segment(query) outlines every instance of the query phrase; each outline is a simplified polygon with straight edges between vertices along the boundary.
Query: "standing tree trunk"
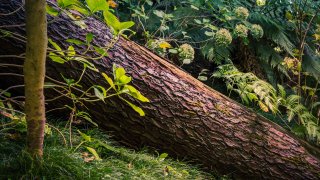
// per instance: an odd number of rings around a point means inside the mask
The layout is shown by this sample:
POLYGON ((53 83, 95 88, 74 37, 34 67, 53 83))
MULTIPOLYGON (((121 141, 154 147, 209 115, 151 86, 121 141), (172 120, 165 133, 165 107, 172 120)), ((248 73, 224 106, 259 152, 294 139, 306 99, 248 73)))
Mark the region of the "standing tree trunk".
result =
POLYGON ((44 93, 45 63, 46 59, 47 41, 47 31, 46 8, 46 0, 26 0, 26 32, 27 36, 26 51, 26 57, 23 70, 24 74, 25 94, 25 109, 27 124, 27 145, 29 153, 34 157, 37 156, 42 158, 43 150, 44 131, 45 123, 45 114, 44 93))
MULTIPOLYGON (((320 179, 320 160, 311 153, 310 149, 298 139, 277 125, 208 87, 180 69, 135 43, 122 38, 118 42, 110 51, 108 57, 92 62, 99 68, 100 72, 107 72, 110 76, 111 68, 113 63, 123 66, 133 78, 133 85, 152 101, 149 103, 139 104, 146 112, 146 117, 141 117, 118 98, 108 99, 108 103, 98 102, 86 104, 93 119, 98 122, 100 126, 112 132, 116 138, 129 145, 135 147, 148 145, 179 156, 189 158, 224 174, 231 174, 237 177, 249 179, 320 179)), ((65 40, 69 38, 84 40, 87 33, 93 33, 95 37, 93 44, 102 47, 111 42, 111 34, 105 24, 91 17, 83 22, 89 27, 82 29, 68 18, 64 17, 49 24, 48 33, 53 40, 66 49, 69 45, 65 40)), ((75 63, 62 65, 48 60, 47 67, 48 76, 61 79, 59 72, 66 77, 77 79, 81 73, 81 68, 75 63)), ((7 49, 0 49, 0 54, 21 53, 21 48, 26 45, 22 42, 15 41, 7 37, 0 40, 0 47, 6 45, 7 49)), ((82 86, 91 86, 92 84, 107 85, 101 74, 88 70, 83 77, 82 86)), ((0 17, 0 25, 23 23, 24 18, 21 14, 17 14, 12 18, 0 17)), ((16 1, 8 0, 0 4, 0 12, 9 9, 16 9, 16 1)), ((18 78, 13 77, 9 80, 1 79, 1 85, 12 85, 20 82, 18 78)), ((66 101, 57 101, 48 103, 52 107, 62 107, 66 101)), ((9 30, 22 34, 25 30, 19 26, 9 30)), ((14 58, 7 58, 5 62, 20 62, 14 58)), ((0 72, 12 71, 12 69, 1 68, 0 72)), ((57 95, 49 92, 47 96, 52 98, 57 95)))

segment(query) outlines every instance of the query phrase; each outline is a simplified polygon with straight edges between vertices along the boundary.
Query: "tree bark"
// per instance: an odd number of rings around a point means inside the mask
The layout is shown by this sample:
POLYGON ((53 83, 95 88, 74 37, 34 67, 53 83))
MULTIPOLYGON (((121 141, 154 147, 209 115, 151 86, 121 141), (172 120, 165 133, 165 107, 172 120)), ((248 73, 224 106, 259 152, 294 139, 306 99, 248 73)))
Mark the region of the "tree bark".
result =
MULTIPOLYGON (((141 46, 124 38, 120 39, 110 51, 108 57, 93 62, 100 70, 110 75, 112 64, 115 63, 124 67, 133 78, 133 85, 152 101, 149 103, 138 104, 146 111, 146 117, 141 117, 123 102, 117 98, 111 98, 107 103, 97 102, 90 104, 86 104, 93 119, 99 123, 100 127, 112 132, 115 138, 126 144, 134 147, 151 146, 166 152, 191 159, 213 170, 239 178, 270 179, 320 179, 320 161, 314 154, 312 150, 317 151, 304 143, 279 126, 251 111, 227 97, 213 90, 180 69, 141 46)), ((49 23, 48 32, 49 36, 61 46, 67 47, 68 43, 64 41, 68 38, 83 39, 88 32, 95 34, 94 44, 98 46, 105 46, 112 39, 109 30, 103 23, 91 17, 85 20, 87 28, 83 30, 66 17, 49 23)), ((79 78, 80 68, 75 64, 67 64, 61 65, 47 60, 47 75, 56 78, 60 77, 59 72, 68 77, 79 78)), ((24 46, 23 43, 4 37, 0 42, 1 47, 6 46, 8 51, 0 48, 0 54, 19 53, 24 46)), ((82 85, 87 86, 94 84, 107 85, 101 75, 95 72, 87 71, 84 77, 82 85)), ((0 25, 24 23, 24 16, 18 13, 9 18, 0 16, 0 25)), ((17 8, 16 1, 6 0, 0 4, 0 12, 17 8)), ((19 79, 13 77, 10 81, 1 79, 2 84, 10 85, 18 83, 19 79)), ((23 27, 16 27, 9 30, 19 33, 24 33, 23 27)), ((64 105, 62 101, 49 104, 51 107, 64 105)), ((1 68, 0 72, 12 72, 12 69, 1 68)), ((13 58, 6 58, 7 62, 20 62, 13 58)), ((50 98, 55 94, 45 94, 50 98)))
POLYGON ((34 157, 42 157, 43 153, 44 127, 45 129, 45 113, 44 90, 45 68, 47 45, 48 40, 47 37, 46 5, 46 0, 26 0, 26 33, 27 37, 26 48, 26 56, 23 69, 24 73, 25 95, 25 110, 27 125, 27 144, 29 153, 34 157))

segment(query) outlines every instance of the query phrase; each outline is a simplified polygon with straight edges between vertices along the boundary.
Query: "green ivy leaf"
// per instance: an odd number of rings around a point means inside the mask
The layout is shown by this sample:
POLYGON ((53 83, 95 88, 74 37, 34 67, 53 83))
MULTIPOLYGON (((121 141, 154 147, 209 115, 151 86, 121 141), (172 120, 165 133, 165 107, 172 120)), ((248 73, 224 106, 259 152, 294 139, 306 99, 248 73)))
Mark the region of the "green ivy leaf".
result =
POLYGON ((107 11, 109 8, 109 6, 106 0, 86 0, 88 6, 92 14, 93 13, 94 13, 98 11, 107 11))
POLYGON ((118 67, 117 69, 116 67, 115 76, 117 81, 121 79, 120 78, 124 75, 125 75, 126 72, 124 68, 122 67, 118 67))
POLYGON ((68 49, 68 55, 69 59, 70 57, 74 57, 76 53, 75 50, 73 46, 69 46, 68 49))
POLYGON ((128 76, 124 75, 119 78, 119 82, 122 84, 129 84, 127 83, 131 82, 132 78, 128 76))
POLYGON ((92 41, 94 37, 94 35, 92 33, 88 33, 86 36, 86 40, 87 44, 90 44, 92 41))
POLYGON ((48 5, 46 5, 46 11, 49 15, 54 16, 58 16, 59 15, 59 11, 52 7, 48 5))
POLYGON ((104 56, 108 56, 108 55, 107 51, 104 51, 106 50, 100 47, 94 46, 95 51, 101 55, 104 56))
POLYGON ((66 42, 72 43, 78 45, 82 45, 87 44, 79 40, 75 39, 67 39, 66 42))
POLYGON ((114 86, 113 80, 108 76, 104 73, 102 73, 103 77, 105 78, 109 85, 115 89, 114 86))
POLYGON ((126 29, 129 29, 131 27, 135 24, 133 21, 129 21, 125 22, 121 22, 118 28, 118 32, 119 31, 126 29))
POLYGON ((130 85, 126 85, 125 84, 124 89, 128 89, 129 92, 127 93, 130 95, 136 99, 137 99, 142 102, 150 102, 149 99, 142 95, 137 89, 130 85))
POLYGON ((67 61, 65 60, 56 54, 52 52, 49 53, 49 58, 53 61, 58 63, 63 64, 67 61))
POLYGON ((126 100, 122 98, 120 99, 123 99, 129 106, 130 104, 130 107, 134 110, 139 113, 140 116, 145 116, 145 112, 139 107, 126 100))
POLYGON ((99 98, 100 100, 104 101, 104 100, 106 96, 106 92, 105 88, 104 88, 101 86, 96 86, 92 88, 94 88, 94 90, 95 96, 99 98))
POLYGON ((65 56, 65 54, 63 53, 61 48, 58 44, 53 41, 51 41, 53 40, 49 38, 48 41, 58 52, 60 55, 65 56))

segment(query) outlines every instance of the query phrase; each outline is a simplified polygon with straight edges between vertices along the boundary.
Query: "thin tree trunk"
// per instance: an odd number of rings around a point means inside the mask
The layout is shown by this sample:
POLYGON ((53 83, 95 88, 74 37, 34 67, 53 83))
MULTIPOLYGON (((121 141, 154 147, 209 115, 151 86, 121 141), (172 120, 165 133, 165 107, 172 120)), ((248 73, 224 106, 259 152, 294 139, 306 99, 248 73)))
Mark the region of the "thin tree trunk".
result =
POLYGON ((46 11, 46 0, 26 0, 26 32, 27 36, 26 51, 26 57, 23 70, 24 74, 25 92, 25 109, 27 125, 27 142, 28 150, 32 156, 36 156, 41 157, 43 153, 44 128, 45 124, 45 114, 44 93, 43 86, 44 88, 45 68, 46 55, 47 45, 47 34, 46 11))
MULTIPOLYGON (((123 66, 133 78, 133 85, 152 101, 149 103, 139 104, 146 112, 146 117, 141 117, 123 102, 117 98, 110 98, 106 104, 102 102, 87 103, 88 110, 94 120, 98 122, 100 126, 111 132, 115 138, 128 145, 136 147, 148 145, 181 157, 187 157, 211 169, 216 170, 224 174, 230 174, 238 178, 271 179, 320 179, 320 160, 314 156, 311 150, 318 151, 302 142, 279 126, 249 110, 245 107, 206 86, 180 69, 135 43, 121 38, 117 44, 110 51, 108 57, 92 62, 99 68, 100 72, 107 72, 110 76, 111 68, 113 63, 123 66)), ((95 34, 94 44, 98 46, 105 46, 112 40, 108 29, 103 23, 91 18, 84 21, 88 27, 83 30, 68 18, 63 18, 50 23, 48 29, 50 37, 60 45, 66 48, 69 44, 64 40, 71 38, 84 40, 88 32, 95 34)), ((66 77, 77 79, 81 73, 81 67, 75 63, 62 65, 48 60, 47 67, 47 75, 54 78, 61 78, 59 72, 66 77)), ((108 85, 99 73, 88 71, 84 75, 82 85, 87 87, 93 84, 108 85)), ((0 54, 19 53, 25 44, 6 38, 0 40, 0 46, 6 45, 10 51, 0 50, 0 54)), ((23 23, 24 17, 18 14, 12 18, 0 18, 0 25, 23 23)), ((16 5, 8 0, 6 4, 0 4, 0 10, 13 9, 16 5)), ((0 79, 3 84, 11 85, 19 82, 18 77, 10 80, 0 79)), ((58 101, 48 104, 52 107, 62 107, 66 101, 58 101)), ((17 28, 11 29, 19 33, 24 33, 24 28, 17 28)), ((1 68, 1 73, 13 70, 1 68)), ((54 97, 57 95, 49 92, 48 97, 54 97)), ((12 62, 16 60, 12 58, 6 60, 12 62)))

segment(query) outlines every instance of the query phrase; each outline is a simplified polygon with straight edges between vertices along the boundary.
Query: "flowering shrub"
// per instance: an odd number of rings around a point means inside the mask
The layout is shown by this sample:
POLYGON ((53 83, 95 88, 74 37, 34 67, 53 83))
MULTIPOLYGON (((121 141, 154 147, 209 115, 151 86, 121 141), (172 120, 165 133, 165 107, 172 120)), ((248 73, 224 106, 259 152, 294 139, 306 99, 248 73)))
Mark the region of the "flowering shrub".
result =
POLYGON ((245 25, 239 24, 237 26, 236 24, 235 30, 236 31, 234 31, 237 36, 242 38, 246 38, 248 35, 248 29, 245 25))
POLYGON ((255 24, 251 26, 251 33, 253 37, 258 39, 261 38, 262 38, 262 37, 264 33, 264 32, 261 26, 256 24, 255 24))
POLYGON ((229 31, 229 30, 222 28, 216 32, 215 37, 215 41, 216 45, 221 46, 229 46, 227 45, 231 44, 232 40, 232 37, 229 31))
POLYGON ((249 14, 249 12, 247 8, 241 7, 237 7, 235 10, 236 17, 240 18, 238 19, 246 20, 248 18, 249 14))
POLYGON ((179 47, 178 52, 179 50, 179 59, 185 63, 183 64, 188 64, 192 62, 193 61, 195 52, 192 46, 188 44, 183 44, 179 47))

